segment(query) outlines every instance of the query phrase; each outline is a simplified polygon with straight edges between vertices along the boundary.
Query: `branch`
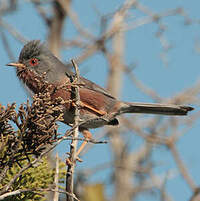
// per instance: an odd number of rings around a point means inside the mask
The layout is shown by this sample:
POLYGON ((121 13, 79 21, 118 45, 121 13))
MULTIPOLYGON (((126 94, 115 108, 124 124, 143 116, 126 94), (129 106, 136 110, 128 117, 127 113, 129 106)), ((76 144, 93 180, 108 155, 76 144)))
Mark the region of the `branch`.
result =
MULTIPOLYGON (((56 56, 59 56, 59 52, 61 47, 62 36, 63 26, 64 28, 64 23, 66 16, 67 13, 64 11, 63 7, 60 2, 59 0, 56 0, 52 2, 53 10, 54 14, 50 21, 49 26, 49 30, 48 43, 51 50, 56 56)), ((69 6, 71 2, 72 1, 69 0, 65 1, 66 6, 69 6)))
POLYGON ((171 152, 178 167, 180 172, 184 179, 187 183, 193 192, 195 192, 195 191, 197 187, 195 183, 191 177, 191 176, 188 171, 185 165, 181 159, 178 152, 176 147, 175 146, 173 142, 172 143, 171 142, 169 146, 168 146, 171 152))
MULTIPOLYGON (((66 192, 67 192, 73 195, 74 189, 74 175, 76 159, 77 155, 76 157, 77 144, 78 142, 76 139, 72 139, 70 147, 70 156, 68 160, 68 167, 66 175, 66 192)), ((74 91, 75 98, 74 96, 75 101, 75 105, 76 105, 75 109, 74 126, 74 130, 72 135, 74 138, 78 138, 79 130, 79 120, 80 122, 79 113, 80 98, 79 91, 79 85, 72 87, 72 91, 74 91)), ((74 60, 71 60, 72 63, 76 73, 76 83, 79 83, 80 76, 79 75, 79 71, 77 65, 74 60)), ((74 199, 71 195, 67 195, 66 198, 67 201, 73 201, 74 199)))
POLYGON ((62 4, 63 9, 65 12, 66 13, 67 13, 72 22, 79 33, 86 38, 90 40, 93 39, 95 39, 95 37, 86 29, 81 25, 79 21, 78 16, 72 9, 67 3, 66 5, 66 1, 62 0, 57 0, 60 4, 61 6, 62 4))
POLYGON ((6 30, 16 39, 23 43, 23 44, 27 42, 28 40, 20 33, 11 25, 6 22, 3 21, 1 17, 0 22, 0 26, 4 28, 6 30))
POLYGON ((55 177, 54 179, 55 187, 56 192, 55 190, 53 201, 58 201, 59 199, 59 194, 58 190, 59 186, 58 187, 59 179, 59 160, 58 153, 56 153, 56 164, 55 177))
POLYGON ((37 193, 38 191, 42 192, 47 191, 60 193, 69 195, 73 197, 76 201, 81 201, 74 195, 70 194, 67 192, 61 190, 51 189, 47 188, 49 189, 20 189, 10 192, 4 194, 0 196, 0 200, 3 200, 8 197, 20 194, 20 193, 29 192, 33 192, 37 193))

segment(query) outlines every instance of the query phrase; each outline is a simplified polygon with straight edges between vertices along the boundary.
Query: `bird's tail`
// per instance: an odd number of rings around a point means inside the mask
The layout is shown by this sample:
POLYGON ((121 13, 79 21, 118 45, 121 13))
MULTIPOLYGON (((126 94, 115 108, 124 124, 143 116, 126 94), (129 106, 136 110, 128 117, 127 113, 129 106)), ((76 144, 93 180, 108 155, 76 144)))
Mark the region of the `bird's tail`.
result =
POLYGON ((168 104, 150 103, 137 103, 133 102, 131 103, 125 102, 121 102, 120 105, 118 112, 118 114, 127 113, 146 113, 151 114, 170 115, 187 115, 188 112, 192 110, 193 110, 193 108, 189 106, 179 105, 168 104))

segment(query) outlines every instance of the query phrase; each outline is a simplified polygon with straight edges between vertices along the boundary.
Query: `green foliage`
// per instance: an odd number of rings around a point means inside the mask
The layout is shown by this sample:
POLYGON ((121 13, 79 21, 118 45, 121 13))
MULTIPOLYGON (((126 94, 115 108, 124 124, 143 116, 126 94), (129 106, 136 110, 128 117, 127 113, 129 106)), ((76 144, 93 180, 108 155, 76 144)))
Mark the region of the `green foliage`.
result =
MULTIPOLYGON (((40 163, 35 166, 28 169, 14 182, 10 190, 10 191, 14 191, 18 189, 44 189, 49 187, 53 184, 54 180, 54 174, 55 170, 51 168, 50 167, 47 161, 47 158, 43 158, 43 159, 40 163)), ((43 196, 45 192, 39 192, 39 194, 35 192, 26 192, 15 196, 8 197, 6 200, 14 201, 15 200, 26 201, 31 200, 35 201, 40 200, 45 200, 43 196)), ((0 185, 0 189, 1 188, 9 183, 9 182, 13 177, 13 176, 17 174, 21 168, 20 168, 17 164, 11 168, 7 173, 5 177, 0 185)), ((25 160, 21 162, 21 166, 26 166, 29 162, 25 160)), ((34 160, 33 156, 30 161, 34 160)))
MULTIPOLYGON (((29 189, 34 191, 24 192, 20 194, 8 197, 5 201, 36 201, 41 200, 39 201, 44 201, 46 200, 44 196, 47 192, 44 190, 49 188, 53 188, 54 183, 55 169, 50 167, 50 165, 47 160, 47 157, 44 157, 39 163, 28 169, 14 182, 10 189, 10 191, 14 191, 20 189, 25 189, 23 190, 29 189)), ((0 189, 4 186, 8 184, 11 179, 18 173, 20 169, 19 165, 15 165, 8 171, 5 177, 1 183, 0 184, 0 189)), ((59 165, 59 171, 60 169, 59 178, 59 183, 62 183, 63 179, 64 179, 65 171, 64 169, 65 167, 64 163, 60 162, 59 165)), ((21 161, 21 166, 25 167, 28 163, 28 161, 26 160, 21 161)), ((31 161, 35 160, 32 156, 31 161)))

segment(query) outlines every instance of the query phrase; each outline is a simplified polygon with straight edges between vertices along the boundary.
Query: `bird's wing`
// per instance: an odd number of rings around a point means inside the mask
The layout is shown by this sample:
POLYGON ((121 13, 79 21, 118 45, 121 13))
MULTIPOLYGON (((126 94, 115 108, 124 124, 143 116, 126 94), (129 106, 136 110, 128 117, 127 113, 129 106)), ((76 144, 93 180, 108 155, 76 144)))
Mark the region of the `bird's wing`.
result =
MULTIPOLYGON (((80 80, 81 84, 83 84, 82 88, 84 88, 98 92, 104 94, 104 95, 113 99, 117 99, 114 97, 106 90, 93 82, 81 76, 80 75, 80 80)), ((65 73, 67 77, 72 77, 72 78, 76 75, 73 72, 68 69, 66 72, 66 66, 65 68, 65 73)))
POLYGON ((91 81, 86 79, 87 78, 81 77, 80 78, 81 84, 82 82, 84 86, 83 87, 88 89, 91 90, 104 94, 104 95, 109 97, 113 99, 114 99, 116 98, 112 96, 108 91, 96 84, 91 81))

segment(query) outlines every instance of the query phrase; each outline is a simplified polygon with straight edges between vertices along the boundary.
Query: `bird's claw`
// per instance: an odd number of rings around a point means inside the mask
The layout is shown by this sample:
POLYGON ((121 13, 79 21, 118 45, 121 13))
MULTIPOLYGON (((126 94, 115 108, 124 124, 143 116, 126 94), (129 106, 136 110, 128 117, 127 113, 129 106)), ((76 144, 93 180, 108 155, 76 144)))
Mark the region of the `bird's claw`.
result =
MULTIPOLYGON (((74 163, 76 163, 76 161, 81 162, 83 162, 83 160, 79 157, 77 155, 74 162, 72 162, 71 157, 68 157, 66 160, 66 165, 69 166, 70 166, 74 163)), ((68 155, 70 155, 69 152, 68 155)))

